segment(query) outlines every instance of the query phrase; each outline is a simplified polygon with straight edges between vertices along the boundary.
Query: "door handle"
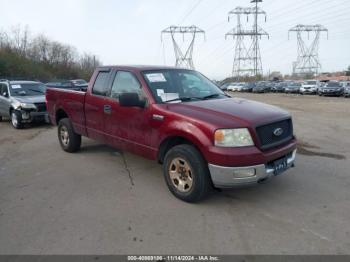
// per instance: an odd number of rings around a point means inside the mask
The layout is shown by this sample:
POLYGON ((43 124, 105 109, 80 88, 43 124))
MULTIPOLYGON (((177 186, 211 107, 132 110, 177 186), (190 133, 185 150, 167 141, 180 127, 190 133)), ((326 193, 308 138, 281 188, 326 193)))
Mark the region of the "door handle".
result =
POLYGON ((104 105, 104 113, 107 114, 111 114, 111 110, 112 112, 111 107, 110 105, 109 105, 104 105))

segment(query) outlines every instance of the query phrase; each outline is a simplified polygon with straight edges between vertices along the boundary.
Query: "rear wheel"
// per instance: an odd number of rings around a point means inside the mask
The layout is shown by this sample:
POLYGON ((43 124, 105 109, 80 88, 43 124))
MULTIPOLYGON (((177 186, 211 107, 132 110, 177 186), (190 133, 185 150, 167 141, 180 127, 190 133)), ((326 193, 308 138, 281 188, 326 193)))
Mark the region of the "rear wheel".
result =
POLYGON ((61 146, 64 151, 71 153, 76 152, 80 149, 81 143, 81 136, 74 131, 71 121, 67 118, 64 118, 59 121, 58 128, 58 138, 61 146))
POLYGON ((2 116, 0 116, 0 122, 2 122, 2 116))
POLYGON ((11 113, 11 122, 12 126, 16 129, 22 129, 23 127, 22 118, 20 112, 19 112, 15 110, 14 109, 11 113))
POLYGON ((187 202, 198 202, 206 197, 212 188, 212 185, 209 172, 206 161, 203 158, 198 150, 192 146, 183 144, 176 146, 169 150, 165 157, 165 160, 163 164, 163 173, 168 187, 175 197, 187 202))

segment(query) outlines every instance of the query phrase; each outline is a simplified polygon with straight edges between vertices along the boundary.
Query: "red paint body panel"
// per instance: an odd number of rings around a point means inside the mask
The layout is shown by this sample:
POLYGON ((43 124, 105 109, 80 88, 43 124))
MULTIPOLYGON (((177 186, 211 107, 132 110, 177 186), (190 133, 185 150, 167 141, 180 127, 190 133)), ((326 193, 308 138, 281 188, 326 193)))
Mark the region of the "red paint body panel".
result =
POLYGON ((149 104, 144 108, 121 107, 116 99, 93 95, 91 90, 99 69, 93 75, 86 93, 77 91, 69 91, 57 89, 48 89, 46 94, 48 110, 51 120, 55 125, 58 110, 63 110, 72 121, 75 131, 80 134, 113 146, 142 156, 151 159, 157 159, 160 145, 166 139, 172 137, 181 137, 187 139, 199 149, 208 163, 223 166, 248 166, 268 163, 289 153, 296 148, 296 140, 294 139, 282 145, 266 151, 261 151, 255 128, 260 125, 285 119, 290 117, 288 112, 273 106, 243 99, 235 98, 171 104, 156 104, 150 90, 141 73, 145 70, 160 69, 155 67, 105 67, 113 71, 119 70, 132 72, 138 78, 149 104), (213 138, 215 130, 222 128, 244 128, 249 129, 256 146, 241 148, 223 148, 214 146, 213 138), (111 106, 111 112, 107 115, 103 110, 105 105, 111 106), (154 119, 154 115, 164 116, 163 120, 154 119))

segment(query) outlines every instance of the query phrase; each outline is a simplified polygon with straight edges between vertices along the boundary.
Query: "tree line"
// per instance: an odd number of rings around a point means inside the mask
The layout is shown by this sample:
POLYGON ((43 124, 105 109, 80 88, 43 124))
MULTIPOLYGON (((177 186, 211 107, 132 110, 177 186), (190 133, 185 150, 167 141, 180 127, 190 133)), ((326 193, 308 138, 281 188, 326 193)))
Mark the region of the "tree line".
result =
POLYGON ((32 36, 28 28, 23 28, 18 26, 8 31, 0 31, 0 78, 38 80, 44 82, 66 79, 82 79, 89 80, 94 69, 102 63, 93 55, 86 53, 80 54, 75 47, 52 40, 43 34, 32 36))

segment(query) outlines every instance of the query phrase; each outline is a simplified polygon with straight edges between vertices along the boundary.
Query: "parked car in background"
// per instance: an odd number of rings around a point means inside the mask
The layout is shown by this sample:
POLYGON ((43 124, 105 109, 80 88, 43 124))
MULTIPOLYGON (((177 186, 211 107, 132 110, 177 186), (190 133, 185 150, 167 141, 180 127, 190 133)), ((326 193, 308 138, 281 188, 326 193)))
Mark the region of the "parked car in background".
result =
POLYGON ((226 83, 222 85, 218 85, 219 88, 223 91, 227 91, 227 87, 229 86, 229 83, 226 83))
POLYGON ((275 83, 274 83, 271 89, 271 92, 279 93, 283 93, 285 88, 284 86, 284 82, 277 82, 275 83))
POLYGON ((306 80, 302 85, 300 89, 300 93, 303 94, 317 94, 320 86, 319 81, 315 80, 306 80))
POLYGON ((37 121, 44 121, 49 122, 46 107, 45 95, 46 87, 43 83, 31 81, 14 81, 0 80, 0 120, 4 117, 10 118, 12 124, 14 128, 19 129, 23 128, 23 124, 30 123, 37 121))
POLYGON ((296 93, 296 94, 300 93, 301 83, 297 82, 289 82, 286 87, 285 89, 285 93, 296 93))
POLYGON ((266 81, 259 81, 261 82, 257 82, 255 87, 253 88, 252 92, 257 93, 265 93, 270 92, 271 88, 270 84, 266 81))
POLYGON ((344 97, 350 97, 350 83, 348 83, 344 88, 344 97))
POLYGON ((241 82, 239 83, 232 83, 228 85, 227 90, 228 91, 237 92, 241 92, 243 87, 245 84, 246 83, 241 83, 241 82))
POLYGON ((329 81, 325 86, 319 89, 319 95, 322 96, 342 96, 344 93, 344 87, 337 81, 329 81))
POLYGON ((84 80, 79 79, 77 80, 72 80, 58 81, 46 83, 47 88, 48 87, 55 88, 68 89, 78 91, 86 91, 88 86, 88 83, 84 80))
POLYGON ((323 87, 328 83, 324 81, 320 81, 320 85, 319 88, 323 87))
POLYGON ((253 92, 251 91, 255 88, 253 87, 256 87, 256 83, 254 82, 247 82, 249 83, 245 83, 241 90, 243 92, 253 92))
POLYGON ((73 80, 70 80, 71 83, 76 87, 81 88, 82 91, 86 91, 88 86, 88 82, 82 79, 77 79, 73 80))
POLYGON ((294 166, 297 142, 294 135, 291 115, 286 111, 270 105, 238 98, 231 98, 201 74, 192 70, 164 67, 142 66, 144 67, 117 66, 97 68, 90 82, 87 92, 71 91, 60 89, 48 89, 46 95, 49 113, 53 123, 58 126, 58 141, 64 151, 72 153, 80 149, 82 136, 137 154, 162 164, 165 181, 172 194, 183 201, 192 202, 201 201, 213 188, 225 188, 255 184, 279 175, 294 166), (191 81, 196 83, 194 89, 191 81))

